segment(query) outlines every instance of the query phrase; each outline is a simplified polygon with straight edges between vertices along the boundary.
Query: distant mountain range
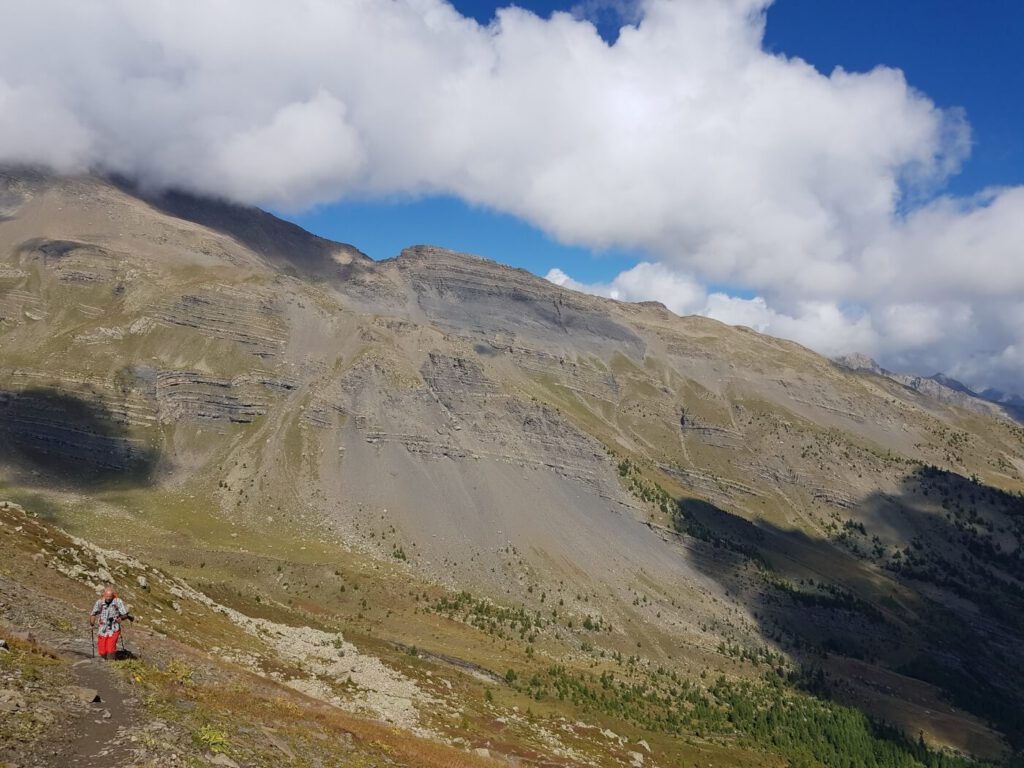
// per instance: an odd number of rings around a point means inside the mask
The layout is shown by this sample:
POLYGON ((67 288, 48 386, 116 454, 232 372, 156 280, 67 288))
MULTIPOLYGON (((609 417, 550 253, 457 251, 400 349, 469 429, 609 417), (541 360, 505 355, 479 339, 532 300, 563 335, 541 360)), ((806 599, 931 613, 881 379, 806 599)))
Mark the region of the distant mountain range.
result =
POLYGON ((897 373, 884 368, 872 358, 860 353, 833 357, 834 362, 852 370, 871 373, 891 379, 908 387, 942 401, 979 412, 1000 414, 1017 421, 1024 421, 1024 399, 1021 395, 1008 393, 992 388, 977 392, 961 382, 940 372, 926 377, 897 373))

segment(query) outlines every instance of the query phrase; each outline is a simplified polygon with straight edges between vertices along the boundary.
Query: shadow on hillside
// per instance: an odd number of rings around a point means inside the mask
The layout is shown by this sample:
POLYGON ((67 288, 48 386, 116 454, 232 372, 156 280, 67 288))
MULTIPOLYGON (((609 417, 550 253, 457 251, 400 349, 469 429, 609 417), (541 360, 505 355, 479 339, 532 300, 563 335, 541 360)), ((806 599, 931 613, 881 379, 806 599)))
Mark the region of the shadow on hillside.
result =
POLYGON ((362 263, 370 264, 369 258, 352 246, 324 239, 258 208, 238 205, 225 201, 172 190, 150 193, 125 178, 115 178, 111 181, 125 192, 141 199, 162 213, 199 224, 229 237, 283 269, 301 277, 319 279, 344 279, 362 263), (339 253, 351 258, 352 264, 340 264, 334 259, 339 253))
POLYGON ((923 467, 905 477, 899 495, 872 494, 841 514, 830 540, 762 523, 755 525, 702 500, 682 499, 676 529, 717 550, 714 557, 695 558, 695 564, 726 587, 758 620, 763 638, 790 652, 808 670, 822 667, 831 672, 851 668, 842 662, 854 659, 938 686, 953 705, 973 713, 1005 735, 1015 750, 1024 749, 1024 665, 1020 662, 1024 640, 1024 499, 947 472, 923 467), (886 522, 887 537, 896 529, 905 532, 897 548, 874 535, 886 522))
POLYGON ((32 484, 89 487, 114 482, 142 485, 150 483, 159 458, 157 450, 130 436, 125 424, 104 404, 54 389, 35 388, 16 392, 0 390, 0 463, 37 478, 32 484))

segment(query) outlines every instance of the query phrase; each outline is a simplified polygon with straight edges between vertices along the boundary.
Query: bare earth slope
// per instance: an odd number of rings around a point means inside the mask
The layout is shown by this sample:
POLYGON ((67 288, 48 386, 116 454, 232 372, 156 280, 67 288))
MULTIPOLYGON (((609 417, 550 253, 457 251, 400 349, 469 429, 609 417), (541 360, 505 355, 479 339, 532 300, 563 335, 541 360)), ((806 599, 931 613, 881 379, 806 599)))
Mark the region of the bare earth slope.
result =
MULTIPOLYGON (((678 318, 659 305, 625 304, 570 292, 527 273, 475 257, 421 246, 376 264, 351 247, 315 238, 262 212, 173 194, 147 200, 122 183, 11 172, 0 175, 0 492, 83 536, 137 551, 179 576, 217 581, 224 605, 270 599, 296 610, 352 622, 369 637, 471 661, 492 673, 567 660, 586 668, 625 654, 693 681, 709 671, 756 681, 766 672, 749 655, 780 653, 792 669, 821 670, 816 693, 870 713, 934 744, 995 758, 1024 745, 1024 676, 1016 660, 1024 633, 1024 430, 1008 419, 955 407, 885 377, 848 370, 794 344, 697 317, 678 318), (426 622, 420 590, 434 598, 464 592, 534 616, 530 631, 482 632, 494 650, 473 650, 462 629, 426 622), (389 592, 353 595, 348 568, 389 592), (321 570, 289 578, 286 565, 321 570)), ((464 624, 482 623, 461 608, 432 610, 464 624)), ((538 698, 509 678, 509 695, 538 698)))

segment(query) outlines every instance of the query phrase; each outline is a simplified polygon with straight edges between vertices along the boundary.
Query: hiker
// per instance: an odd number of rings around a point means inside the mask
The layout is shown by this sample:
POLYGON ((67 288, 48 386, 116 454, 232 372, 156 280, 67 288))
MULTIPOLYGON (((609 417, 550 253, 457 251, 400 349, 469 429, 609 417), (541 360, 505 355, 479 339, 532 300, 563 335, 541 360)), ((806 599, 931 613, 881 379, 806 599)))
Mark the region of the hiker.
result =
POLYGON ((100 657, 107 660, 114 660, 121 629, 121 619, 133 620, 122 600, 118 597, 113 587, 109 584, 104 590, 102 598, 96 601, 89 619, 91 627, 97 627, 97 651, 100 657))

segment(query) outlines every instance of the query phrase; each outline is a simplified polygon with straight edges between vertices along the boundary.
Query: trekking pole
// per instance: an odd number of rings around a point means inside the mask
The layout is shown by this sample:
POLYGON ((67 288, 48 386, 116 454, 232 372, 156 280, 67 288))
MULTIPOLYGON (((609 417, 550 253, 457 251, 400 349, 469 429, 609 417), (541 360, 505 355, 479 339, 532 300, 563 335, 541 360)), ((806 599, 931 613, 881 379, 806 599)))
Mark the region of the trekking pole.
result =
POLYGON ((95 628, 90 621, 89 628, 90 626, 90 644, 91 654, 92 658, 95 658, 96 654, 95 628))
POLYGON ((129 622, 134 622, 134 617, 129 613, 122 618, 126 621, 121 622, 120 627, 120 631, 118 639, 122 653, 127 657, 131 659, 132 655, 126 645, 125 640, 127 624, 129 622))

